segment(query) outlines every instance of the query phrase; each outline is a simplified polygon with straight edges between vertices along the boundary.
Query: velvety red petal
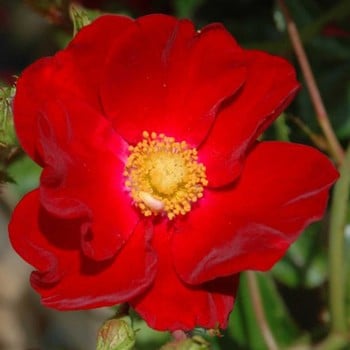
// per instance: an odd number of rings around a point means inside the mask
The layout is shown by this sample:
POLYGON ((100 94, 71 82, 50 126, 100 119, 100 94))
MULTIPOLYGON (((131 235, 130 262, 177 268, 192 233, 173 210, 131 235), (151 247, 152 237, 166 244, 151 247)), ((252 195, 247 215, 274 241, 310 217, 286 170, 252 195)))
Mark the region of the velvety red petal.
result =
POLYGON ((297 92, 299 85, 296 79, 294 69, 288 62, 281 58, 257 51, 246 51, 247 67, 247 78, 244 87, 231 103, 227 104, 219 114, 208 138, 199 151, 200 157, 206 166, 209 185, 213 187, 222 186, 232 182, 240 173, 246 151, 256 139, 289 104, 297 92))
POLYGON ((46 212, 39 204, 39 191, 33 191, 24 197, 14 211, 9 227, 10 239, 15 250, 30 264, 36 268, 31 277, 31 284, 41 296, 44 305, 62 310, 92 308, 113 305, 127 301, 143 292, 151 284, 156 272, 156 256, 150 245, 152 230, 144 226, 142 222, 136 227, 131 238, 116 257, 103 263, 88 259, 80 252, 79 232, 82 220, 64 220, 55 218, 46 212))
POLYGON ((230 34, 219 24, 205 27, 201 32, 195 32, 192 23, 187 20, 177 20, 173 17, 162 15, 150 15, 137 19, 134 25, 115 46, 108 59, 105 78, 101 86, 101 97, 106 114, 112 121, 117 131, 131 143, 137 143, 142 137, 142 131, 153 131, 184 140, 195 146, 202 141, 211 125, 222 102, 228 97, 234 94, 244 81, 245 73, 243 50, 238 46, 230 34))
MULTIPOLYGON (((160 330, 191 330, 196 326, 207 328, 226 327, 229 314, 232 309, 235 295, 238 283, 238 275, 219 279, 208 283, 196 286, 190 286, 181 281, 175 271, 172 260, 170 246, 170 237, 165 224, 160 225, 156 225, 152 244, 156 251, 158 256, 157 272, 156 277, 152 286, 144 295, 135 299, 131 304, 147 323, 150 327, 160 330)), ((189 245, 185 249, 192 250, 189 245)))
POLYGON ((277 142, 264 142, 256 146, 248 155, 241 176, 235 185, 215 191, 207 190, 203 199, 198 202, 198 207, 193 209, 185 218, 177 223, 177 232, 173 234, 172 251, 177 271, 186 282, 196 284, 221 276, 229 275, 245 270, 267 270, 282 257, 289 246, 294 242, 305 227, 312 222, 321 218, 325 211, 329 189, 339 175, 328 158, 315 149, 301 145, 277 142))
POLYGON ((70 98, 85 101, 97 110, 101 110, 98 92, 98 83, 105 66, 104 62, 108 51, 114 41, 128 26, 133 21, 127 17, 112 15, 106 15, 100 17, 90 25, 83 28, 71 42, 65 50, 60 51, 54 56, 40 59, 23 71, 17 82, 17 90, 14 102, 14 117, 16 129, 21 145, 32 158, 41 164, 41 160, 35 153, 35 144, 38 136, 35 127, 37 114, 48 99, 66 96, 70 98))
POLYGON ((45 209, 55 216, 67 219, 81 217, 86 219, 81 228, 82 238, 82 246, 84 253, 92 259, 101 260, 111 258, 125 243, 133 231, 139 219, 139 214, 132 205, 132 201, 124 185, 125 181, 123 174, 125 160, 127 156, 127 145, 114 131, 107 120, 87 105, 73 101, 65 101, 64 106, 58 101, 51 101, 46 104, 44 112, 38 119, 38 151, 45 164, 40 183, 40 200, 45 209))

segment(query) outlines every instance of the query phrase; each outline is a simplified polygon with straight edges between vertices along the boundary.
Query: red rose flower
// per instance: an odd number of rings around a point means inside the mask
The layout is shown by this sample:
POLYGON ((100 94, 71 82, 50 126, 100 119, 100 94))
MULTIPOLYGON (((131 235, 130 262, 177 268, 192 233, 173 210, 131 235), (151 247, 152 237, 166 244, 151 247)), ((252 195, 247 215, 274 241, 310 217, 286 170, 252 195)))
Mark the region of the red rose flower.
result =
POLYGON ((91 308, 128 302, 141 314, 151 327, 158 329, 191 329, 196 325, 204 327, 226 326, 228 315, 233 305, 239 272, 249 269, 267 270, 277 261, 305 227, 323 215, 330 187, 337 177, 337 172, 327 158, 318 151, 306 146, 279 142, 256 142, 257 138, 291 101, 299 87, 292 66, 284 60, 259 51, 243 50, 220 24, 215 24, 196 31, 191 22, 162 15, 152 15, 133 20, 123 16, 105 15, 80 31, 68 47, 52 57, 40 59, 24 71, 18 81, 14 107, 15 126, 23 149, 43 168, 39 188, 26 195, 15 209, 9 228, 11 241, 17 252, 37 270, 31 274, 31 284, 41 296, 44 305, 61 310, 91 308))

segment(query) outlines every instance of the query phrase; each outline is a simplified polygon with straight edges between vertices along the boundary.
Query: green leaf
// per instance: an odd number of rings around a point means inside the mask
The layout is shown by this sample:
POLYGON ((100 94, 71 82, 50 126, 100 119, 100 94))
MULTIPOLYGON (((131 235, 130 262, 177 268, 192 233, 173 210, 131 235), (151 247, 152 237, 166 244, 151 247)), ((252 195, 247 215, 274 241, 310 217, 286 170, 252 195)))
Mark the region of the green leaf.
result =
POLYGON ((8 182, 9 183, 13 183, 14 181, 13 177, 8 173, 8 167, 12 160, 13 162, 13 157, 16 152, 17 147, 15 146, 16 142, 11 105, 13 97, 15 93, 15 88, 6 86, 0 86, 0 184, 8 182))
POLYGON ((0 169, 0 184, 3 183, 7 182, 10 183, 14 183, 14 179, 4 170, 0 169))
MULTIPOLYGON (((345 19, 350 13, 350 2, 346 0, 335 2, 334 6, 328 10, 321 13, 315 18, 315 11, 311 11, 316 7, 309 3, 309 11, 305 6, 305 2, 300 0, 293 0, 288 2, 288 6, 293 8, 292 13, 297 23, 303 44, 306 44, 313 40, 327 23, 345 19)), ((279 53, 279 54, 287 52, 291 50, 291 44, 286 34, 285 37, 277 41, 276 40, 268 41, 252 42, 245 45, 245 47, 265 50, 274 53, 279 53)), ((278 27, 282 27, 280 23, 278 27)))
POLYGON ((15 93, 15 88, 6 86, 0 86, 0 146, 15 145, 16 139, 14 129, 13 119, 11 107, 11 103, 15 93))
POLYGON ((101 12, 96 10, 90 10, 83 7, 75 3, 72 3, 69 8, 69 14, 73 24, 73 36, 74 36, 85 26, 89 24, 95 19, 101 15, 101 12))
POLYGON ((39 186, 39 178, 41 169, 30 157, 24 156, 17 161, 10 164, 7 170, 8 174, 15 182, 15 184, 9 184, 11 191, 18 199, 28 192, 35 188, 39 186))
POLYGON ((151 350, 158 349, 165 343, 170 340, 170 336, 168 332, 163 332, 154 330, 149 327, 148 326, 145 321, 142 320, 134 315, 133 320, 133 326, 137 333, 136 342, 136 348, 141 350, 151 350))
MULTIPOLYGON (((319 58, 313 60, 313 68, 322 97, 326 106, 332 124, 337 136, 342 140, 347 140, 350 136, 350 84, 348 79, 350 72, 350 60, 334 60, 334 62, 325 62, 319 58)), ((302 117, 304 121, 312 130, 317 131, 319 128, 311 102, 307 90, 303 89, 298 96, 297 100, 299 109, 298 115, 302 117)), ((318 54, 323 57, 323 53, 319 51, 318 54)), ((316 49, 312 51, 316 53, 316 49)))
POLYGON ((175 13, 176 17, 183 18, 193 18, 195 11, 203 4, 203 0, 174 0, 174 5, 175 13))
POLYGON ((282 113, 276 120, 274 123, 276 138, 281 141, 289 141, 290 128, 288 126, 286 122, 286 114, 284 113, 282 113))
MULTIPOLYGON (((257 322, 256 317, 249 294, 247 279, 244 273, 241 277, 239 292, 237 298, 235 307, 231 315, 229 329, 222 339, 219 339, 223 349, 230 348, 257 350, 262 350, 266 349, 265 342, 262 336, 257 322)), ((277 290, 273 280, 269 274, 261 274, 257 274, 259 287, 268 323, 279 346, 286 346, 295 342, 301 334, 291 318, 283 301, 277 290)))

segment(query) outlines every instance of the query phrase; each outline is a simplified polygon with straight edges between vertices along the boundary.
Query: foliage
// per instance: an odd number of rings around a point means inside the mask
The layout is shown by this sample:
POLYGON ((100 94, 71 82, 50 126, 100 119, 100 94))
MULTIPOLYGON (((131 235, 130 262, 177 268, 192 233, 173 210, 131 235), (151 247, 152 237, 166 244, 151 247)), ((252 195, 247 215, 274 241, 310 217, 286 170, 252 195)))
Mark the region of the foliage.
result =
MULTIPOLYGON (((330 254, 328 241, 333 232, 329 232, 329 215, 322 222, 312 225, 291 248, 283 259, 270 273, 258 274, 257 279, 268 324, 280 348, 302 349, 348 349, 350 345, 346 335, 334 335, 329 304, 329 291, 330 275, 341 271, 330 270, 330 260, 334 258, 330 254)), ((310 62, 336 134, 343 146, 348 145, 350 137, 350 1, 288 0, 287 4, 300 31, 310 62)), ((245 47, 262 49, 285 56, 298 66, 286 32, 286 24, 279 8, 270 1, 251 0, 247 1, 174 0, 170 2, 154 1, 145 6, 141 1, 131 1, 129 8, 124 2, 122 7, 130 16, 142 11, 171 13, 181 17, 190 17, 201 26, 212 21, 222 21, 245 47)), ((235 309, 231 316, 229 328, 219 337, 213 337, 201 330, 194 331, 210 341, 212 349, 262 350, 267 349, 250 295, 250 286, 246 276, 242 276, 235 309)), ((21 157, 15 139, 10 108, 14 87, 4 86, 0 88, 0 182, 16 180, 18 184, 16 196, 19 197, 37 182, 38 170, 30 160, 21 157)), ((298 142, 314 145, 327 152, 327 147, 315 114, 307 89, 303 87, 291 108, 265 133, 264 138, 298 142)), ((54 51, 60 46, 61 38, 70 36, 68 1, 26 1, 42 15, 55 23, 55 44, 51 44, 50 50, 54 51)), ((337 210, 344 213, 340 228, 346 239, 343 245, 345 259, 341 279, 346 288, 343 305, 346 311, 346 328, 349 333, 350 317, 350 278, 350 246, 348 196, 337 210)), ((149 330, 142 321, 137 320, 134 325, 137 330, 137 346, 141 349, 155 349, 165 342, 169 335, 149 330)), ((71 4, 70 9, 75 33, 99 13, 71 4)), ((9 69, 19 74, 23 64, 0 67, 1 71, 9 69)), ((100 11, 113 7, 113 1, 103 1, 100 11)), ((300 71, 299 77, 304 87, 306 82, 300 71)), ((34 45, 33 50, 37 50, 39 57, 42 53, 38 46, 34 45)))

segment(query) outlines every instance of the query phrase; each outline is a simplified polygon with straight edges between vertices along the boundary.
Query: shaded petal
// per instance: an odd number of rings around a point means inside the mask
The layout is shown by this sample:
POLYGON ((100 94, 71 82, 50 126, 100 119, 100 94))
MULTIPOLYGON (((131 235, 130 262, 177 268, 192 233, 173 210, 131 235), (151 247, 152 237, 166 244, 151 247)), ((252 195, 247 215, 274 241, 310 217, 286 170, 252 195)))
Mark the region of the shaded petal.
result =
POLYGON ((17 134, 23 149, 40 164, 43 163, 35 153, 35 146, 38 135, 35 127, 38 113, 47 100, 52 98, 63 97, 85 101, 97 110, 101 110, 98 92, 98 85, 102 72, 105 68, 104 62, 108 51, 112 44, 133 20, 126 17, 113 15, 106 15, 100 17, 90 25, 86 26, 78 33, 65 50, 59 51, 55 56, 40 59, 23 71, 16 85, 16 95, 14 101, 14 116, 17 134))
POLYGON ((171 255, 169 233, 165 224, 160 224, 155 226, 154 238, 152 244, 156 251, 158 256, 157 274, 151 288, 142 296, 136 298, 131 304, 147 323, 150 327, 160 330, 191 330, 196 326, 207 328, 213 328, 218 327, 225 328, 227 324, 228 316, 233 307, 234 299, 238 283, 238 275, 214 280, 210 283, 196 286, 191 286, 187 285, 180 280, 174 269, 171 255))
POLYGON ((289 104, 294 97, 299 88, 294 69, 288 62, 281 58, 258 51, 246 51, 247 67, 247 79, 243 88, 235 98, 222 109, 217 118, 208 138, 199 151, 200 160, 206 165, 209 186, 214 187, 226 185, 234 180, 240 173, 246 152, 256 139, 289 104))
POLYGON ((243 50, 238 46, 230 34, 219 24, 205 27, 202 31, 196 33, 192 23, 187 20, 177 20, 173 17, 162 15, 150 15, 137 19, 134 25, 115 46, 108 59, 105 79, 101 86, 101 96, 106 115, 111 119, 117 131, 132 144, 139 141, 144 130, 153 131, 184 140, 193 145, 199 144, 207 133, 222 102, 228 97, 234 94, 244 81, 245 73, 243 50))
POLYGON ((56 216, 67 219, 81 217, 85 217, 85 224, 81 227, 82 235, 82 247, 85 254, 93 259, 99 260, 111 258, 125 243, 133 231, 139 219, 138 214, 124 185, 124 162, 127 156, 127 145, 113 130, 107 120, 87 105, 73 101, 65 101, 63 105, 56 101, 50 101, 46 106, 45 111, 38 119, 39 139, 38 151, 45 163, 45 167, 41 177, 40 196, 40 201, 47 211, 56 216))
POLYGON ((150 245, 152 229, 144 227, 142 221, 135 229, 133 235, 117 256, 106 262, 96 262, 83 256, 79 249, 79 232, 82 220, 64 220, 56 218, 47 213, 39 204, 39 192, 36 190, 26 195, 15 209, 9 227, 10 239, 15 250, 30 264, 36 268, 31 277, 31 284, 41 296, 43 305, 62 310, 92 308, 113 305, 127 301, 143 292, 151 284, 156 272, 156 256, 150 245))
POLYGON ((177 231, 173 236, 172 249, 176 270, 185 281, 195 284, 210 280, 217 277, 229 275, 245 270, 267 270, 282 257, 290 244, 294 242, 305 227, 312 222, 321 218, 325 211, 329 189, 338 177, 338 173, 327 157, 311 147, 301 145, 277 142, 265 142, 257 145, 248 155, 243 171, 237 183, 233 186, 216 191, 206 191, 204 198, 199 201, 198 207, 193 209, 185 218, 177 223, 177 231))

